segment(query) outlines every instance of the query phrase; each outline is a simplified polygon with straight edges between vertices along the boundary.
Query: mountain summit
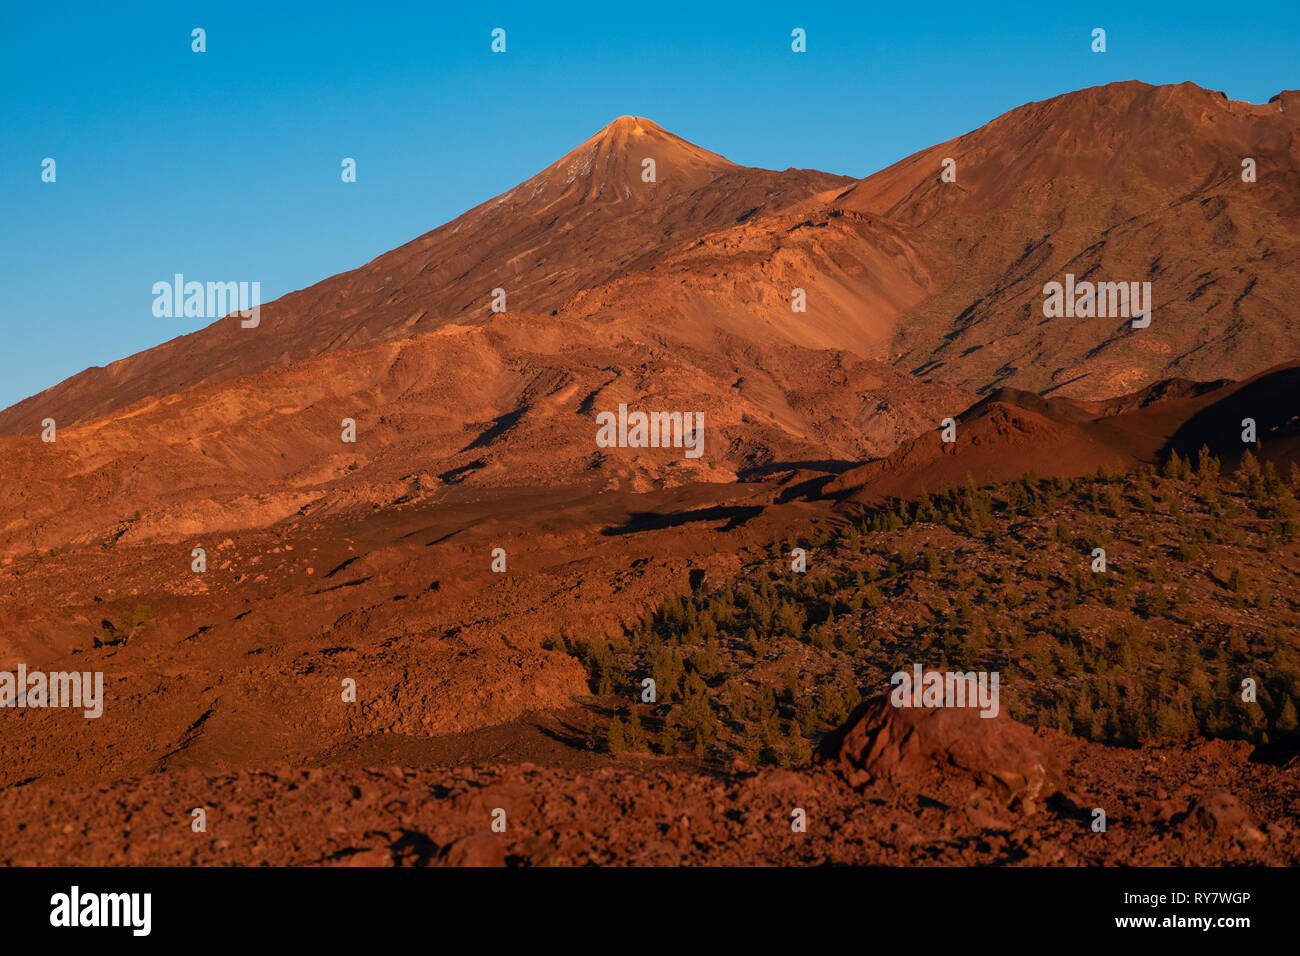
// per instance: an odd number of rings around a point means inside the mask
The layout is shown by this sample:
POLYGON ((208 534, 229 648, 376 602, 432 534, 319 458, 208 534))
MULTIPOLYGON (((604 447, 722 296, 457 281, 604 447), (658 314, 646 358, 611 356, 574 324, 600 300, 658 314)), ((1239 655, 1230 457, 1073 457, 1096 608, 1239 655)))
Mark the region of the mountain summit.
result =
POLYGON ((669 132, 648 119, 624 115, 610 123, 594 136, 550 166, 505 196, 542 197, 548 205, 571 201, 655 201, 663 198, 663 192, 682 194, 705 185, 721 175, 741 168, 722 157, 669 132))

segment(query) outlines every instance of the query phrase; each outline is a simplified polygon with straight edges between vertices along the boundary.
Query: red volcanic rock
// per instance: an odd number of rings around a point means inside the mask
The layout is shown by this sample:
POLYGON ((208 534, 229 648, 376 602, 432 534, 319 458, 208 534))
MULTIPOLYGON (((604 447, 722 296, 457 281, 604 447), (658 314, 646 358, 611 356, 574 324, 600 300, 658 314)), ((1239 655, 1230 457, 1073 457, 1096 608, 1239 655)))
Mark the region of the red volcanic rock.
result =
POLYGON ((1264 839, 1247 809, 1235 795, 1225 791, 1217 791, 1195 797, 1181 822, 1182 829, 1189 834, 1206 834, 1216 841, 1225 841, 1235 839, 1245 842, 1257 842, 1264 839))
POLYGON ((395 865, 395 857, 393 851, 386 847, 374 847, 351 854, 340 860, 337 865, 348 867, 390 867, 395 865))
POLYGON ((506 865, 505 844, 500 839, 485 835, 461 837, 447 846, 439 856, 438 863, 443 866, 464 867, 489 867, 506 865))
POLYGON ((1063 782, 1058 762, 1048 743, 1030 728, 1000 713, 993 717, 981 717, 977 709, 966 707, 929 708, 921 707, 896 708, 886 695, 863 702, 849 717, 844 726, 824 739, 817 759, 843 775, 854 787, 883 776, 911 789, 928 788, 937 773, 942 777, 966 778, 991 791, 1005 805, 1019 804, 1028 811, 1058 790, 1063 782))

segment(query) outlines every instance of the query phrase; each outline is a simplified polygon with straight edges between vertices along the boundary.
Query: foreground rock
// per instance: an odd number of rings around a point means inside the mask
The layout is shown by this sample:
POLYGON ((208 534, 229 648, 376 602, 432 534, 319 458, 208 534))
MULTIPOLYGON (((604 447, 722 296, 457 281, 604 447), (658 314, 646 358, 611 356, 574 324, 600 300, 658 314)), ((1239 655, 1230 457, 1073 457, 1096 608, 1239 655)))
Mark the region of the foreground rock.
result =
MULTIPOLYGON (((373 866, 870 864, 875 865, 1294 865, 1300 862, 1300 832, 1294 823, 1300 783, 1281 768, 1250 762, 1246 753, 1195 741, 1129 748, 1106 748, 1062 736, 1056 740, 1077 799, 1054 801, 1034 815, 998 809, 991 795, 960 808, 942 799, 926 799, 883 776, 855 789, 832 770, 769 770, 732 776, 641 768, 577 771, 522 765, 495 768, 281 769, 214 776, 172 772, 82 788, 34 784, 0 790, 0 865, 259 865, 373 866), (1224 780, 1233 780, 1242 808, 1249 807, 1249 820, 1218 793, 1224 780), (191 830, 191 808, 207 808, 207 832, 191 830), (1091 829, 1090 807, 1106 809, 1108 830, 1091 829), (1161 793, 1172 800, 1167 817, 1146 812, 1161 793), (795 809, 806 811, 807 831, 792 830, 795 809), (504 833, 492 830, 495 818, 504 820, 504 833)), ((934 772, 949 785, 932 792, 949 799, 962 779, 973 798, 972 775, 947 764, 934 772)))
POLYGON ((886 695, 863 702, 850 716, 842 728, 824 739, 817 758, 842 775, 854 787, 882 777, 923 792, 963 780, 992 792, 1000 803, 1031 811, 1062 787, 1062 775, 1059 763, 1047 739, 1001 712, 995 717, 982 717, 975 708, 901 708, 893 706, 886 695))

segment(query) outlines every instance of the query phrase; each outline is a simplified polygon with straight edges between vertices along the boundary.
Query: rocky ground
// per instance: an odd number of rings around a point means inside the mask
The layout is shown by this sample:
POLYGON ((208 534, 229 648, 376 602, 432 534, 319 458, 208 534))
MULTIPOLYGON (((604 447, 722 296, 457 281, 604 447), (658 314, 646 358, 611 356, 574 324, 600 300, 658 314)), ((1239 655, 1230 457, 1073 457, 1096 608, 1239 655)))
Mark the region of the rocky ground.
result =
POLYGON ((827 749, 815 766, 801 770, 733 768, 723 773, 656 768, 653 761, 581 771, 525 764, 453 770, 394 766, 350 771, 281 767, 261 772, 156 774, 98 787, 68 789, 34 783, 0 793, 4 864, 311 865, 380 866, 471 865, 633 865, 876 864, 1141 865, 1296 864, 1300 859, 1300 768, 1252 763, 1249 745, 1179 739, 1129 750, 1089 745, 1053 731, 1033 732, 1006 719, 986 721, 976 717, 932 729, 904 722, 889 705, 863 708, 849 724, 853 732, 827 749), (1034 794, 1005 785, 1007 780, 1033 781, 1034 794), (1096 807, 1105 810, 1105 832, 1094 830, 1096 807), (194 809, 204 809, 206 830, 196 832, 194 809), (804 811, 806 832, 795 832, 798 810, 804 811), (1044 759, 1054 767, 1046 783, 1039 769, 1044 759))

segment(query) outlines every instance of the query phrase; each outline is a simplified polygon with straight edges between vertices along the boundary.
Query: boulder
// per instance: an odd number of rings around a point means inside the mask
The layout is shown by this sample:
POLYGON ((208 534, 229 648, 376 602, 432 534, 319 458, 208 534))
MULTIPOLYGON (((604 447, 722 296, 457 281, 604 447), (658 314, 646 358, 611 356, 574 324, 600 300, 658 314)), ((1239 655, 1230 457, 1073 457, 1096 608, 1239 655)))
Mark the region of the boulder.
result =
POLYGON ((504 841, 498 837, 486 835, 473 835, 459 838, 444 848, 437 861, 438 865, 454 867, 498 867, 506 865, 506 850, 504 841))
POLYGON ((881 777, 919 791, 942 779, 968 780, 990 791, 1004 806, 1019 804, 1028 811, 1059 790, 1063 782, 1059 762, 1047 741, 1033 730, 1001 713, 994 717, 982 717, 977 709, 961 707, 894 707, 887 695, 868 700, 855 709, 843 726, 823 739, 816 760, 841 774, 853 787, 881 777))
POLYGON ((1197 833, 1206 835, 1213 841, 1238 840, 1242 842, 1259 842, 1265 839, 1253 820, 1247 807, 1234 795, 1225 791, 1216 791, 1194 797, 1186 813, 1177 821, 1184 833, 1191 834, 1197 833))

